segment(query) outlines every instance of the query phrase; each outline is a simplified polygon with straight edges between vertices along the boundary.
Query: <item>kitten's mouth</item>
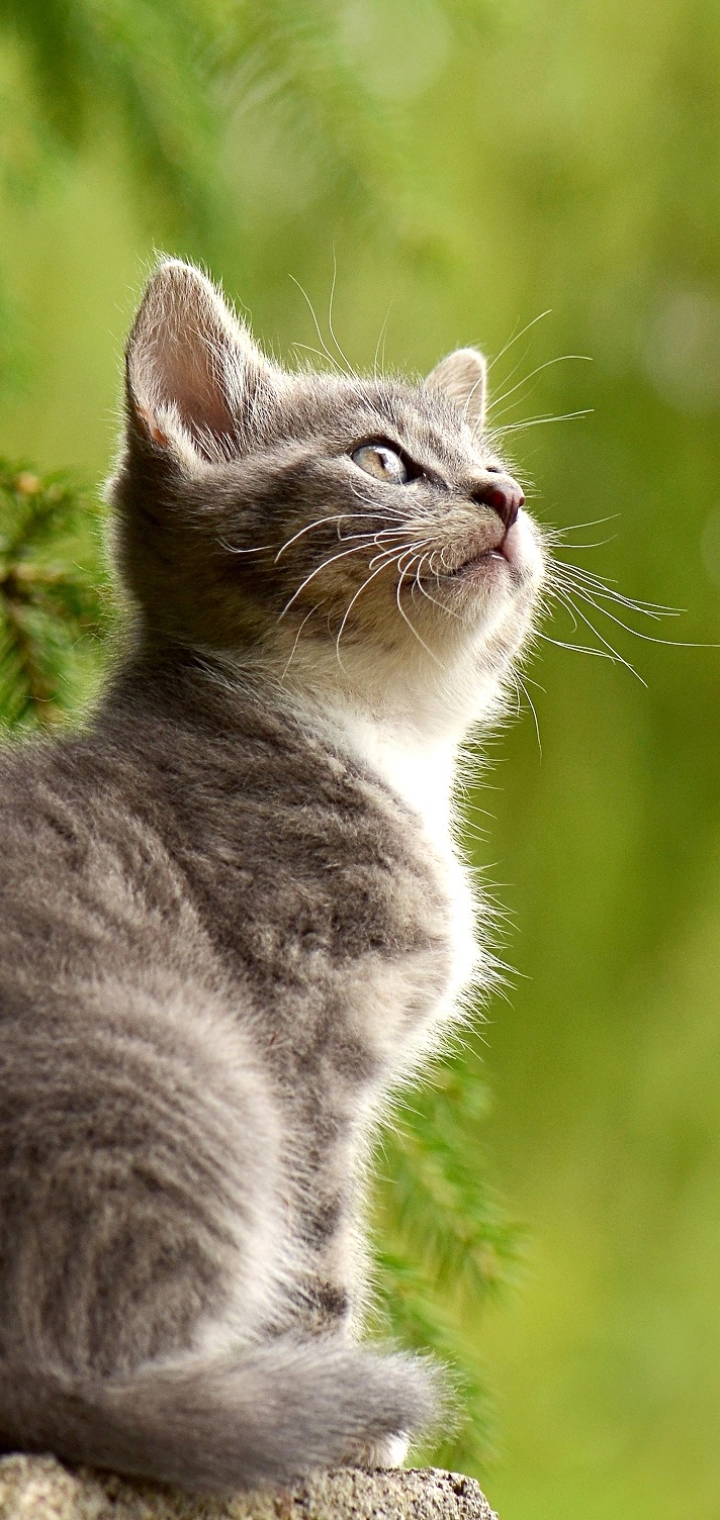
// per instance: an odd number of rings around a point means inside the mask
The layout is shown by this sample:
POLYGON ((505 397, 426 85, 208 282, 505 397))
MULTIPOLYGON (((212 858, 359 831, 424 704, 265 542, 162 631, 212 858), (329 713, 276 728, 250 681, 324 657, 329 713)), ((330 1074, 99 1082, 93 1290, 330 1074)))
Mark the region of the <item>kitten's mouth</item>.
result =
POLYGON ((447 566, 440 557, 439 565, 436 560, 431 576, 420 578, 432 580, 437 586, 437 582, 459 581, 471 578, 474 573, 490 567, 494 564, 506 566, 516 577, 523 569, 523 557, 520 541, 520 534, 517 524, 513 523, 511 527, 499 533, 494 542, 475 548, 454 566, 447 566))
POLYGON ((468 558, 451 570, 440 572, 439 578, 443 580, 457 580, 471 574, 489 561, 503 561, 505 557, 501 549, 487 549, 468 558))

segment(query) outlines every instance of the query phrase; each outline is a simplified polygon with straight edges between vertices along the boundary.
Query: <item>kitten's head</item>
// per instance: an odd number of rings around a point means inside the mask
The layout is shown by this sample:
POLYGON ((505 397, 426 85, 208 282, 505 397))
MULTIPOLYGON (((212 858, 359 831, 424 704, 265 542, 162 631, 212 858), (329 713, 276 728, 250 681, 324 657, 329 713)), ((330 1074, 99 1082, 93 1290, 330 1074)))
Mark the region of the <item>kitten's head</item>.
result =
POLYGON ((524 509, 523 493, 484 438, 486 379, 483 357, 471 348, 448 355, 422 383, 335 373, 288 372, 264 356, 207 279, 186 264, 168 260, 152 277, 131 334, 127 354, 127 433, 112 492, 118 515, 117 540, 121 573, 136 605, 141 636, 152 644, 175 642, 240 666, 259 665, 287 686, 388 711, 404 710, 442 728, 443 717, 460 725, 496 710, 513 663, 528 634, 543 570, 539 533, 524 509))

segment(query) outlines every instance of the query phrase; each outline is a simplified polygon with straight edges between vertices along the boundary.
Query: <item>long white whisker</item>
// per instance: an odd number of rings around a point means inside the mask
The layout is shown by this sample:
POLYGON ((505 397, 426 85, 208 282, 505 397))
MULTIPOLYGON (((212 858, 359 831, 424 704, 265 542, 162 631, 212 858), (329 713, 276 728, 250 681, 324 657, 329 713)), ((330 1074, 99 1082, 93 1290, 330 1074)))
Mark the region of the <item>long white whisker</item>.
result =
POLYGON ((395 545, 389 548, 382 550, 380 554, 374 556, 368 563, 368 568, 372 569, 375 563, 382 557, 388 556, 396 558, 408 550, 417 546, 410 541, 405 545, 395 545))
POLYGON ((333 323, 333 307, 337 276, 337 261, 335 248, 333 248, 333 272, 328 311, 328 326, 332 340, 344 363, 348 373, 352 378, 357 379, 357 374, 344 352, 335 334, 333 323))
POLYGON ((569 615, 573 626, 573 633, 577 630, 578 624, 573 605, 568 596, 555 586, 553 593, 557 602, 565 608, 569 615))
POLYGON ((555 559, 552 569, 559 569, 560 573, 556 577, 558 584, 580 591, 589 591, 601 600, 609 600, 639 614, 660 620, 664 617, 672 617, 680 615, 680 609, 627 597, 592 572, 555 559))
MULTIPOLYGON (((340 522, 346 519, 353 518, 367 519, 365 514, 357 512, 349 512, 329 515, 305 525, 282 545, 275 558, 276 564, 284 552, 307 533, 320 526, 333 522, 340 522)), ((368 536, 373 537, 373 530, 368 529, 368 536)), ((391 532, 398 530, 386 529, 381 531, 391 532)), ((382 513, 376 515, 384 521, 382 513)))
MULTIPOLYGON (((644 687, 648 684, 635 668, 609 642, 595 626, 577 604, 573 603, 575 613, 586 625, 616 660, 627 668, 629 672, 637 678, 644 687)), ((654 642, 664 642, 656 640, 654 642)))
POLYGON ((335 359, 324 351, 312 345, 299 341, 295 341, 291 344, 292 350, 304 350, 327 362, 329 358, 334 365, 338 373, 342 374, 344 373, 335 359))
MULTIPOLYGON (((515 376, 517 372, 524 364, 530 351, 532 344, 528 343, 519 356, 508 373, 504 378, 502 383, 507 384, 515 376)), ((488 366, 488 373, 491 367, 491 362, 488 366)))
POLYGON ((538 745, 541 760, 543 752, 538 717, 536 709, 526 684, 521 675, 517 672, 516 677, 516 682, 524 694, 532 712, 533 716, 538 745))
POLYGON ((269 551, 275 548, 275 544, 264 545, 247 548, 232 545, 223 538, 219 538, 218 542, 227 552, 238 555, 245 554, 254 554, 269 551))
MULTIPOLYGON (((579 587, 574 587, 575 594, 626 632, 643 641, 670 647, 708 649, 719 649, 720 644, 670 639, 647 634, 627 624, 608 609, 598 604, 587 590, 579 587)), ((579 616, 583 617, 581 610, 577 608, 579 616)), ((601 637, 597 630, 593 629, 597 636, 601 637)))
POLYGON ((382 508, 379 508, 376 500, 362 492, 355 483, 350 482, 350 487, 357 500, 370 509, 377 515, 381 515, 385 514, 388 517, 395 517, 403 522, 407 522, 407 513, 395 508, 388 507, 387 504, 383 504, 382 508))
POLYGON ((544 539, 549 546, 561 542, 561 547, 570 549, 574 552, 578 551, 595 549, 606 546, 617 538, 618 534, 612 534, 601 540, 579 543, 573 542, 567 543, 560 541, 557 532, 543 527, 542 531, 544 539))
POLYGON ((521 430, 530 427, 576 419, 593 414, 593 408, 585 408, 563 414, 553 414, 539 415, 521 422, 507 424, 500 427, 490 429, 491 433, 498 435, 521 430))
POLYGON ((313 580, 316 575, 333 563, 352 554, 367 550, 367 542, 362 542, 327 559, 313 569, 297 588, 279 615, 278 622, 282 619, 298 597, 309 583, 313 580))
POLYGON ((395 300, 394 296, 389 305, 381 327, 380 332, 376 346, 373 364, 373 374, 377 379, 378 373, 378 359, 382 348, 382 358, 379 371, 381 378, 384 372, 384 354, 386 333, 390 315, 395 300))
POLYGON ((290 278, 300 291, 304 298, 307 304, 314 324, 318 339, 324 354, 327 359, 340 374, 347 374, 347 371, 342 366, 328 348, 323 337, 315 311, 308 295, 298 280, 291 274, 290 278))
POLYGON ((436 664, 443 668, 442 663, 424 641, 418 633, 414 626, 401 605, 400 596, 403 581, 405 576, 409 571, 413 559, 405 569, 401 570, 396 589, 396 603, 401 616, 407 625, 413 635, 425 651, 436 664))
MULTIPOLYGON (((416 570, 413 585, 414 588, 415 584, 423 596, 446 615, 462 621, 458 614, 430 595, 430 594, 422 583, 421 574, 422 567, 426 560, 429 564, 432 556, 432 551, 428 554, 424 554, 421 559, 416 570)), ((435 576, 436 580, 439 578, 435 576)))
POLYGON ((591 356, 571 354, 556 357, 545 362, 534 369, 520 381, 494 399, 488 410, 490 411, 505 401, 516 392, 520 390, 534 378, 548 368, 560 363, 575 360, 586 362, 592 362, 591 356))
POLYGON ((513 333, 508 341, 496 356, 492 359, 488 365, 488 369, 491 369, 510 349, 517 342, 540 321, 550 314, 552 309, 549 308, 542 312, 517 332, 513 333))
POLYGON ((613 663, 619 663, 618 659, 604 650, 556 639, 538 630, 536 630, 535 637, 556 647, 609 660, 613 663))
POLYGON ((284 682, 297 649, 300 637, 306 624, 311 617, 318 609, 321 604, 315 604, 305 616, 301 622, 297 631, 295 637, 289 658, 284 668, 281 678, 281 684, 284 682))
MULTIPOLYGON (((384 558, 384 562, 367 577, 360 587, 354 594, 344 613, 335 641, 338 660, 342 667, 342 662, 340 656, 340 642, 353 607, 366 587, 385 569, 390 567, 398 555, 402 555, 403 551, 402 545, 398 551, 394 551, 384 558)), ((370 563, 371 570, 374 561, 370 563)))
POLYGON ((658 604, 641 599, 629 598, 618 592, 612 584, 593 572, 583 567, 578 567, 560 560, 554 560, 553 564, 561 567, 562 572, 568 572, 572 575, 593 586, 600 592, 609 596, 613 599, 620 598, 636 610, 647 610, 656 615, 678 615, 683 610, 664 604, 658 604))
POLYGON ((546 529, 545 531, 551 539, 556 539, 563 538, 572 532, 583 530, 596 526, 604 525, 606 523, 619 520, 620 513, 615 513, 596 519, 582 522, 562 527, 546 529))

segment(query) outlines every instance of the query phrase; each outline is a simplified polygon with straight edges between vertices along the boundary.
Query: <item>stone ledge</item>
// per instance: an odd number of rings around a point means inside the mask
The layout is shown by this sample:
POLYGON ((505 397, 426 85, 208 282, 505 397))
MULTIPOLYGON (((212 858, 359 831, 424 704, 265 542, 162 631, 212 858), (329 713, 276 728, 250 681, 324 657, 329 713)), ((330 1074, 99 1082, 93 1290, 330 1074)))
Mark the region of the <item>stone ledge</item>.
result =
POLYGON ((222 1499, 192 1496, 145 1482, 127 1480, 88 1469, 69 1470, 52 1456, 33 1457, 19 1454, 0 1458, 0 1520, 105 1520, 497 1520, 475 1480, 438 1469, 385 1470, 369 1472, 356 1469, 341 1469, 316 1475, 290 1490, 269 1489, 222 1499))

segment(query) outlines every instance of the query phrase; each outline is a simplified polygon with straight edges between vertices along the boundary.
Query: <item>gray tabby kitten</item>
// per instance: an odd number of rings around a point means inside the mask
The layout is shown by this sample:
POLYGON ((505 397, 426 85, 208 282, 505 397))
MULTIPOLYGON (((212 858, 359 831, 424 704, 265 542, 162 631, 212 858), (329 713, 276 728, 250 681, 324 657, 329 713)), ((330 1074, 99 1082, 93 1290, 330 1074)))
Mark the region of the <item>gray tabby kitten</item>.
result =
POLYGON ((285 371, 264 357, 210 284, 197 270, 169 260, 152 277, 128 344, 126 441, 113 483, 117 564, 134 613, 131 645, 83 732, 4 750, 0 768, 0 1450, 30 1449, 196 1488, 225 1489, 345 1461, 401 1461, 407 1436, 432 1422, 438 1379, 425 1362, 356 1345, 363 1291, 356 1194, 369 1127, 392 1086, 412 1072, 456 1016, 460 991, 490 973, 490 958, 476 947, 469 885, 450 838, 450 793, 457 747, 471 725, 501 713, 504 687, 528 632, 542 572, 541 548, 518 487, 483 442, 485 363, 473 349, 452 354, 421 384, 285 371))

